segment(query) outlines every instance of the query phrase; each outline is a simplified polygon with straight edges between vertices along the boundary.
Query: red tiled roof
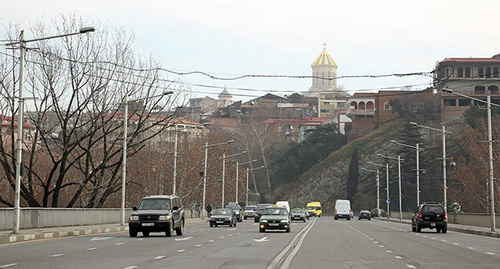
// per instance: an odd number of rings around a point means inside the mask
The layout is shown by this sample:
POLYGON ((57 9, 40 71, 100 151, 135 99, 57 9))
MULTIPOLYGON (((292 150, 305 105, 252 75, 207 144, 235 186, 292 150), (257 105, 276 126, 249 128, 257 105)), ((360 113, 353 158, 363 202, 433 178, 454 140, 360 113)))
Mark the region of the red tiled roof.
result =
MULTIPOLYGON (((1 121, 1 126, 4 127, 10 126, 10 122, 12 121, 12 117, 3 115, 0 115, 0 119, 2 122, 1 121)), ((23 122, 23 127, 32 129, 36 129, 36 127, 35 126, 30 124, 26 122, 23 122)), ((17 126, 18 119, 16 117, 14 120, 14 126, 17 126)))

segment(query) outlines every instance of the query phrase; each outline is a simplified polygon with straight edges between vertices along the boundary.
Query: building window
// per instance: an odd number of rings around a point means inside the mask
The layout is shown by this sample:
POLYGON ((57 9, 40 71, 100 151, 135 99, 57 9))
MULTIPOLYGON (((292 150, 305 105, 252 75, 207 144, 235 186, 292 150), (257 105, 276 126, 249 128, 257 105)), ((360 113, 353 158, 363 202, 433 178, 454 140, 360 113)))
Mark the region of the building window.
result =
POLYGON ((280 126, 278 126, 278 132, 281 133, 282 131, 282 127, 280 126))
POLYGON ((477 94, 485 94, 486 91, 484 86, 476 86, 474 90, 474 93, 477 94))
POLYGON ((325 85, 324 81, 325 75, 324 77, 324 72, 321 72, 322 85, 325 85))
POLYGON ((471 76, 471 71, 470 67, 466 67, 465 70, 465 76, 466 78, 470 78, 471 76))
POLYGON ((237 121, 235 120, 233 123, 233 125, 237 126, 235 125, 237 125, 237 121))
POLYGON ((464 74, 463 73, 463 69, 464 68, 460 67, 458 69, 458 77, 461 78, 462 78, 464 74))
POLYGON ((494 67, 493 70, 493 76, 494 78, 498 78, 499 76, 499 68, 498 67, 494 67))
POLYGON ((491 78, 491 69, 492 68, 488 67, 487 66, 486 71, 485 77, 487 78, 491 78))
POLYGON ((365 103, 364 102, 360 102, 359 105, 359 109, 366 109, 365 103))
POLYGON ((470 106, 471 102, 471 100, 469 99, 459 99, 459 106, 470 106))
POLYGON ((499 93, 499 89, 498 86, 494 85, 488 87, 488 92, 489 90, 490 94, 497 94, 499 93))
POLYGON ((324 105, 329 105, 331 103, 329 102, 323 102, 324 105))
POLYGON ((444 99, 443 101, 443 105, 446 106, 456 106, 456 99, 444 99))
POLYGON ((481 66, 478 70, 478 74, 479 78, 484 78, 484 68, 482 67, 481 66))
POLYGON ((384 103, 384 110, 390 110, 391 108, 388 101, 384 103))
POLYGON ((350 109, 357 109, 357 103, 355 102, 351 102, 350 105, 350 109))
POLYGON ((329 109, 321 109, 320 113, 324 113, 329 114, 330 113, 329 109))

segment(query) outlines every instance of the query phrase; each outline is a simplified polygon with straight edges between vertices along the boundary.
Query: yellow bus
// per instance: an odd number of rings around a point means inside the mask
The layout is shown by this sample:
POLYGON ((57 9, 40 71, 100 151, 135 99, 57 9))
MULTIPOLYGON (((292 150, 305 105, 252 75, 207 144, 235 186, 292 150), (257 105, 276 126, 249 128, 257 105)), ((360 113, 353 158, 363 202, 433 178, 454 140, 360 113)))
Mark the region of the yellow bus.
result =
POLYGON ((321 203, 316 201, 315 202, 311 202, 306 205, 306 208, 310 215, 315 215, 313 216, 321 217, 322 213, 321 203))

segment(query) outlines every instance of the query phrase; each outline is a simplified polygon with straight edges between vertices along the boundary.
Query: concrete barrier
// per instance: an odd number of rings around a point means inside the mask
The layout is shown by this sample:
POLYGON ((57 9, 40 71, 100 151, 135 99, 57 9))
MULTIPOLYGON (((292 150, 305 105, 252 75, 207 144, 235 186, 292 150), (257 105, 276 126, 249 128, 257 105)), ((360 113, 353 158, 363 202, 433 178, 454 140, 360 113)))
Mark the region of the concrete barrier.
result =
MULTIPOLYGON (((121 209, 108 208, 102 209, 66 208, 21 208, 20 221, 20 229, 46 228, 51 227, 75 226, 105 224, 120 223, 121 213, 121 209)), ((0 211, 0 230, 9 230, 13 229, 13 208, 2 208, 0 211)), ((185 211, 185 218, 191 218, 191 213, 189 209, 185 211)), ((126 209, 126 219, 131 214, 132 210, 130 209, 126 209)), ((193 214, 194 217, 198 217, 197 214, 193 214)))
MULTIPOLYGON (((456 214, 452 212, 448 212, 447 217, 448 223, 453 224, 467 225, 483 227, 491 227, 491 215, 482 213, 458 213, 456 214)), ((410 220, 413 212, 402 212, 402 219, 410 220)), ((495 220, 496 228, 500 228, 500 216, 496 213, 495 220)), ((390 212, 392 218, 399 219, 399 210, 390 212)))

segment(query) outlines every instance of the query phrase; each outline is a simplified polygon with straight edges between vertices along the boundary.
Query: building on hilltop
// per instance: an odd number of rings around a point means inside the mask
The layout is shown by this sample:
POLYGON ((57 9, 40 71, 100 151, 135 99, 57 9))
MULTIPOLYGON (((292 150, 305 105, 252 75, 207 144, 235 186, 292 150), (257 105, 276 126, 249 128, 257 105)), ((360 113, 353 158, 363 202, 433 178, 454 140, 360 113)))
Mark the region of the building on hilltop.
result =
POLYGON ((317 113, 318 117, 336 117, 337 111, 346 109, 346 104, 349 94, 346 92, 338 88, 337 83, 337 72, 338 66, 337 64, 326 50, 326 43, 324 49, 311 65, 313 78, 312 80, 312 84, 305 96, 314 97, 318 98, 318 104, 317 113))
POLYGON ((462 116, 465 111, 472 105, 479 105, 484 106, 485 104, 480 102, 474 101, 465 97, 461 97, 450 93, 444 93, 441 89, 449 89, 455 92, 486 101, 487 94, 490 94, 492 103, 500 104, 500 94, 499 90, 500 82, 500 55, 498 54, 490 58, 447 58, 437 63, 436 66, 437 73, 434 78, 434 86, 440 92, 441 102, 441 121, 445 121, 462 116))

